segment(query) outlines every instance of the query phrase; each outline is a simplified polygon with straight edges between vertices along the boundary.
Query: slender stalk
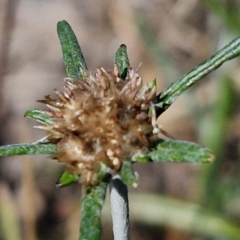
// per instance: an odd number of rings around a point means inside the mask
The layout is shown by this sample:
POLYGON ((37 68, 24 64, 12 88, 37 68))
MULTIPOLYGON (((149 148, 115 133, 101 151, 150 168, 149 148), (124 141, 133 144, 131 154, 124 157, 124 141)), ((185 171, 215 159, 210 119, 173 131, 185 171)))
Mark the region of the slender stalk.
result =
POLYGON ((52 125, 54 122, 54 120, 46 114, 43 110, 37 109, 30 109, 32 110, 27 110, 25 114, 24 113, 24 117, 27 117, 34 120, 46 125, 52 125))
POLYGON ((81 211, 81 222, 79 236, 78 240, 100 240, 101 238, 102 227, 101 220, 101 211, 104 203, 106 191, 108 183, 106 182, 101 182, 99 185, 86 187, 82 200, 81 211))
POLYGON ((110 192, 111 210, 113 225, 114 240, 129 240, 130 238, 129 213, 128 190, 126 185, 122 182, 119 176, 115 176, 110 183, 110 192))

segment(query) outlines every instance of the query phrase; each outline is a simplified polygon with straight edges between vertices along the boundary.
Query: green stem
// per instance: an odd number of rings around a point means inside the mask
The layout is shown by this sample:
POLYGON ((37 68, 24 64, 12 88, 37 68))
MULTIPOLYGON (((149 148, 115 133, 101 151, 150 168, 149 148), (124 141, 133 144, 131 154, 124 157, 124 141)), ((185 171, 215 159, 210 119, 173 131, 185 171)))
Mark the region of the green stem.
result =
POLYGON ((155 142, 152 146, 149 152, 141 154, 135 154, 132 160, 135 162, 152 162, 150 161, 157 162, 180 162, 203 163, 208 163, 214 161, 214 156, 211 150, 194 143, 186 141, 166 139, 161 139, 155 142))
POLYGON ((108 184, 107 182, 100 182, 99 185, 86 187, 85 192, 82 199, 81 214, 81 224, 80 229, 79 240, 100 240, 101 238, 102 227, 100 215, 101 215, 101 211, 104 203, 106 191, 108 184))
POLYGON ((97 175, 97 179, 99 182, 99 184, 93 185, 89 185, 84 188, 81 207, 81 220, 79 236, 79 240, 100 240, 102 231, 101 216, 101 212, 105 199, 106 191, 108 184, 110 180, 108 176, 109 168, 102 164, 100 170, 97 175))

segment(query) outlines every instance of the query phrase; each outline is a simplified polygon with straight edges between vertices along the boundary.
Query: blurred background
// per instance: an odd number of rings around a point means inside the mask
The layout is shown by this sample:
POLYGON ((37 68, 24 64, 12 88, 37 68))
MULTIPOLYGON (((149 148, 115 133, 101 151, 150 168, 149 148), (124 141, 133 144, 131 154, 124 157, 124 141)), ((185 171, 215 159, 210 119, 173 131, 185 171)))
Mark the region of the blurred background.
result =
MULTIPOLYGON (((169 84, 214 53, 240 34, 240 2, 236 0, 150 0, 83 1, 75 0, 66 1, 58 0, 0 0, 0 145, 36 141, 44 136, 44 132, 32 128, 36 123, 23 117, 26 110, 43 106, 35 101, 50 93, 56 88, 61 89, 63 80, 66 76, 62 59, 61 50, 56 31, 56 23, 61 20, 67 20, 72 27, 78 39, 90 71, 94 73, 96 68, 101 66, 112 70, 114 54, 119 45, 123 43, 127 45, 131 66, 135 68, 142 64, 138 71, 146 82, 156 78, 159 92, 169 84)), ((217 156, 213 164, 205 165, 162 163, 141 165, 137 163, 134 167, 140 176, 138 189, 129 189, 131 225, 131 240, 207 240, 240 239, 240 103, 239 99, 240 85, 240 57, 224 65, 181 96, 159 119, 159 124, 177 139, 193 141, 212 149, 217 156), (146 212, 144 217, 139 212, 140 208, 146 212), (145 196, 152 196, 151 200, 146 200, 145 196)), ((75 240, 78 236, 81 190, 77 183, 62 189, 56 189, 55 184, 64 167, 45 156, 0 158, 0 240, 75 240)), ((104 240, 113 239, 109 211, 104 209, 103 216, 104 240)))

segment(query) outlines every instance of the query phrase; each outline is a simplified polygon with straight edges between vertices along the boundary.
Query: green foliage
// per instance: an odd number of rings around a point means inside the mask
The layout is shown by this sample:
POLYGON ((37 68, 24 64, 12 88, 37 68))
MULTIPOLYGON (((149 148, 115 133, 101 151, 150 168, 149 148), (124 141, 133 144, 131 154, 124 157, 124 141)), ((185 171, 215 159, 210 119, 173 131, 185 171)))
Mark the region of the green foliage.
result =
POLYGON ((212 151, 197 144, 191 142, 175 140, 164 140, 164 139, 157 142, 156 143, 153 148, 150 152, 144 155, 136 155, 134 156, 134 160, 138 162, 147 162, 151 161, 156 162, 180 162, 203 163, 208 163, 213 161, 214 157, 212 151))
POLYGON ((57 30, 62 50, 64 63, 65 65, 66 71, 69 77, 72 78, 81 80, 83 75, 88 69, 85 61, 80 47, 77 39, 70 25, 65 21, 58 22, 57 29, 57 30))
POLYGON ((43 110, 37 109, 33 109, 31 110, 27 110, 24 116, 37 121, 41 123, 46 125, 50 125, 53 124, 53 119, 48 116, 43 110))
POLYGON ((50 155, 56 153, 57 149, 57 145, 56 144, 48 143, 30 143, 28 144, 14 144, 2 146, 0 146, 0 156, 6 156, 25 155, 34 155, 45 154, 50 155))
POLYGON ((102 225, 101 222, 101 212, 104 202, 106 193, 106 189, 108 185, 108 182, 106 182, 102 181, 99 185, 91 186, 86 187, 85 192, 82 199, 81 215, 81 219, 80 232, 79 240, 84 240, 88 239, 91 240, 100 240, 101 238, 102 225))
POLYGON ((117 50, 115 56, 115 63, 117 64, 119 72, 120 72, 120 76, 122 79, 126 79, 128 75, 128 69, 130 66, 130 65, 127 53, 127 48, 125 44, 122 44, 117 50))
MULTIPOLYGON (((213 155, 210 150, 194 143, 184 141, 160 139, 144 152, 137 154, 131 159, 126 159, 123 163, 121 170, 119 174, 122 181, 126 184, 136 188, 138 184, 137 178, 132 168, 132 162, 167 162, 165 161, 176 162, 207 163, 213 161, 213 155)), ((154 101, 154 108, 155 106, 158 116, 169 107, 179 95, 206 75, 219 67, 225 62, 236 57, 240 54, 240 38, 237 38, 204 62, 196 67, 173 83, 157 96, 154 101)), ((110 172, 107 166, 103 165, 98 174, 98 184, 95 185, 83 186, 83 190, 81 214, 81 223, 79 240, 96 240, 101 239, 101 233, 102 229, 101 222, 101 212, 105 197, 106 189, 111 179, 108 177, 110 172)), ((57 24, 57 29, 63 55, 64 62, 68 76, 74 80, 81 80, 88 70, 82 52, 75 35, 70 26, 66 21, 62 21, 57 24)), ((54 154, 57 150, 57 145, 41 141, 37 143, 8 145, 0 147, 0 156, 8 156, 30 154, 54 154)), ((124 79, 128 80, 128 70, 130 66, 126 47, 123 43, 118 49, 115 55, 115 62, 118 67, 120 76, 124 79)), ((43 110, 34 109, 26 111, 25 116, 35 120, 46 125, 51 125, 53 121, 43 110)), ((82 176, 77 176, 64 170, 57 183, 57 187, 63 187, 77 181, 82 176)), ((153 82, 149 84, 149 89, 154 88, 156 83, 154 80, 153 82)))

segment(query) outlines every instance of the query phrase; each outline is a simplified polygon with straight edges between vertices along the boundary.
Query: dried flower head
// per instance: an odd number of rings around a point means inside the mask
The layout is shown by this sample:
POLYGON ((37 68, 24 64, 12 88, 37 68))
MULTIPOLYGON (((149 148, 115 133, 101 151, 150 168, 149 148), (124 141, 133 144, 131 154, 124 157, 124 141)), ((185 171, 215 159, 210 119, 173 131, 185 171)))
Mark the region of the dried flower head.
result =
POLYGON ((94 183, 97 174, 100 168, 100 164, 103 163, 111 169, 113 173, 119 171, 123 160, 129 159, 138 152, 142 151, 148 147, 151 141, 155 127, 151 117, 148 113, 151 106, 151 100, 155 97, 156 91, 155 84, 143 84, 142 78, 131 68, 128 69, 128 80, 121 79, 119 73, 117 66, 115 65, 113 73, 102 68, 98 69, 94 76, 85 71, 82 80, 65 79, 64 88, 63 92, 55 90, 56 98, 47 95, 44 100, 39 100, 48 107, 47 114, 55 121, 52 125, 39 127, 48 131, 47 138, 49 142, 56 143, 59 150, 53 157, 60 162, 65 163, 68 171, 81 176, 81 181, 87 183, 94 183))

